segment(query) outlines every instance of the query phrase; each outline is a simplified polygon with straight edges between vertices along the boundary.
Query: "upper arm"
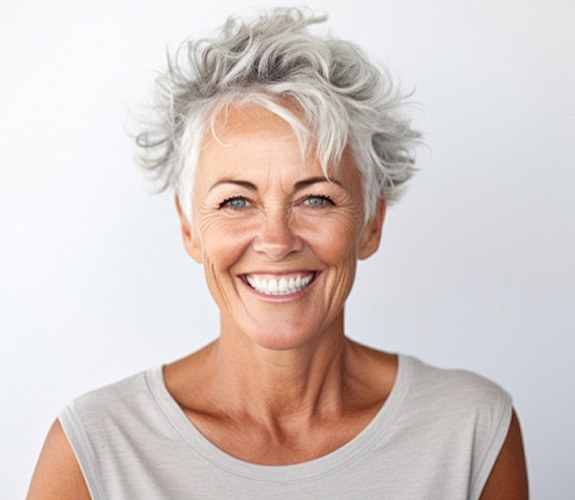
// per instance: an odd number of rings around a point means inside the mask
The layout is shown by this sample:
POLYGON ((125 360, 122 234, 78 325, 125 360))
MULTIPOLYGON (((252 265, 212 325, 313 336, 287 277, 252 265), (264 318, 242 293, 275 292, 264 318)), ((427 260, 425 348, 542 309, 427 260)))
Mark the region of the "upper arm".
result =
POLYGON ((528 498, 528 484, 525 458, 520 426, 514 410, 513 412, 509 430, 507 436, 481 495, 481 500, 497 500, 501 499, 510 500, 523 500, 528 498))
POLYGON ((91 498, 90 494, 79 465, 59 420, 56 420, 49 431, 33 475, 28 495, 28 500, 40 499, 45 500, 54 499, 63 500, 70 499, 79 500, 91 498))

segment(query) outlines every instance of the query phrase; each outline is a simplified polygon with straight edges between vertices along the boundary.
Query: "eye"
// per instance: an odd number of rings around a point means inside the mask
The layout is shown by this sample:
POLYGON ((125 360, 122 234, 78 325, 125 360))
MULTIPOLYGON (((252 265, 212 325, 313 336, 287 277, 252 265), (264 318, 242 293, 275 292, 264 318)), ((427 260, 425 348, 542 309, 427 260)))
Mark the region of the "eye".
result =
POLYGON ((242 210, 250 206, 249 201, 245 198, 241 196, 236 196, 229 198, 220 203, 219 208, 222 209, 226 209, 238 211, 242 210))
POLYGON ((304 199, 303 204, 308 207, 316 209, 317 208, 323 208, 329 205, 334 205, 333 200, 329 196, 321 195, 310 195, 304 199))

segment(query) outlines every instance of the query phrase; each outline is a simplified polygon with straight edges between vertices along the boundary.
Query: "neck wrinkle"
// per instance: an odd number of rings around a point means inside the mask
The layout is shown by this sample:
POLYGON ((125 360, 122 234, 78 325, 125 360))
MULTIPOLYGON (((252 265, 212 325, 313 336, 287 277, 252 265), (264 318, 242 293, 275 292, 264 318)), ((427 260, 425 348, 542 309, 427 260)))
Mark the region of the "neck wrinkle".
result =
POLYGON ((215 366, 221 367, 218 371, 219 384, 223 389, 229 411, 242 413, 258 421, 267 421, 270 426, 300 425, 312 425, 313 421, 325 416, 341 415, 344 411, 343 398, 344 393, 343 376, 345 370, 346 352, 349 342, 342 334, 337 341, 333 338, 326 342, 320 342, 315 346, 305 346, 287 351, 273 351, 257 346, 241 349, 233 342, 228 342, 224 335, 217 341, 213 353, 215 366))

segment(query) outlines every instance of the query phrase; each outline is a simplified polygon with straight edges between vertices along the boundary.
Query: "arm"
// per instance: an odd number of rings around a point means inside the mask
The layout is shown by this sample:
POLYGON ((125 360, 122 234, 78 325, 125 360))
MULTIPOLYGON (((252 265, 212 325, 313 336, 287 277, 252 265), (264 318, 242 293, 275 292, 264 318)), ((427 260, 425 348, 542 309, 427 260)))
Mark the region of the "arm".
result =
POLYGON ((56 420, 49 431, 33 475, 27 499, 32 500, 40 499, 45 500, 55 499, 62 500, 80 500, 85 499, 90 500, 91 497, 78 462, 59 421, 56 420))
POLYGON ((481 496, 481 500, 523 500, 528 499, 528 484, 525 458, 520 426, 515 411, 513 411, 510 427, 505 441, 485 486, 481 496))

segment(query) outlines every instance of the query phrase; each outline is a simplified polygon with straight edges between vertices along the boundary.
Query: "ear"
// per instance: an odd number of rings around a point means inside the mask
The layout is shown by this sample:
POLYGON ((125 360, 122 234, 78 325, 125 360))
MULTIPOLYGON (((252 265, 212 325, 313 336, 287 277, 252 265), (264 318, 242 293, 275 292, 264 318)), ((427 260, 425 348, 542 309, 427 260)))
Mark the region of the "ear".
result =
POLYGON ((178 195, 176 193, 175 198, 175 202, 178 215, 180 220, 181 232, 185 248, 188 254, 198 263, 203 263, 203 254, 201 245, 192 225, 186 214, 183 211, 181 207, 178 195))
POLYGON ((359 250, 358 259, 366 259, 375 253, 379 246, 381 238, 383 224, 385 217, 387 204, 385 199, 381 198, 378 203, 374 216, 368 221, 363 229, 360 240, 359 250))

